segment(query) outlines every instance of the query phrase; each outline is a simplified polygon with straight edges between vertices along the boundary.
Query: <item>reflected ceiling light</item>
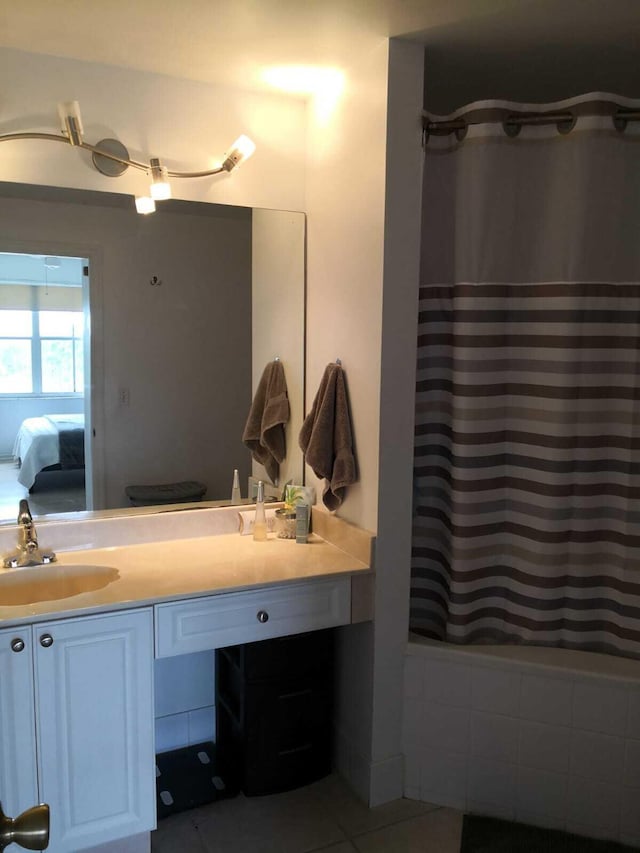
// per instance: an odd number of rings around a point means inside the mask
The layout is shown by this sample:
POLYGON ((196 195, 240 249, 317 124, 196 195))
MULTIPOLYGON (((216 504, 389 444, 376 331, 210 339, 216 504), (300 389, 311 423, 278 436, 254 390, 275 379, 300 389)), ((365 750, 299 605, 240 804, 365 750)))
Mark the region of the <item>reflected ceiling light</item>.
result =
POLYGON ((62 133, 20 132, 0 135, 0 142, 13 140, 32 139, 60 142, 91 152, 93 165, 99 172, 109 177, 117 177, 123 174, 129 166, 143 171, 151 177, 150 196, 140 196, 135 198, 136 210, 140 213, 148 214, 155 210, 155 201, 171 198, 171 188, 168 178, 193 178, 208 177, 225 172, 230 172, 254 153, 255 145, 249 138, 243 135, 236 139, 224 157, 221 164, 210 169, 193 172, 183 172, 170 170, 162 166, 159 157, 150 158, 149 164, 131 159, 125 146, 117 139, 102 139, 94 145, 84 142, 84 132, 78 101, 59 103, 58 109, 62 133))
POLYGON ((148 196, 136 196, 135 201, 136 211, 140 214, 146 215, 155 212, 156 208, 154 199, 148 196))

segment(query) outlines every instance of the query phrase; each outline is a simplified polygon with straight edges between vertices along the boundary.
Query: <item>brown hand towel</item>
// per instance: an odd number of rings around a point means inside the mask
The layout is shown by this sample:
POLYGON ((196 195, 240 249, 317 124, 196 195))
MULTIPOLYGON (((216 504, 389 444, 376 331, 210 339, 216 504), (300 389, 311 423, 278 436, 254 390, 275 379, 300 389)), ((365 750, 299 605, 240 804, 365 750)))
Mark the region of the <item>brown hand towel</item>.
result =
POLYGON ((272 482, 276 485, 279 472, 279 466, 286 456, 286 444, 284 426, 289 418, 289 405, 283 364, 278 360, 274 360, 265 367, 252 403, 242 437, 243 442, 251 451, 254 459, 264 466, 272 482))
POLYGON ((326 507, 332 511, 337 509, 343 501, 347 486, 357 481, 356 466, 352 443, 352 434, 344 373, 342 367, 335 363, 331 363, 326 368, 311 409, 304 422, 299 437, 299 444, 316 476, 324 478, 328 481, 323 493, 323 501, 326 507))

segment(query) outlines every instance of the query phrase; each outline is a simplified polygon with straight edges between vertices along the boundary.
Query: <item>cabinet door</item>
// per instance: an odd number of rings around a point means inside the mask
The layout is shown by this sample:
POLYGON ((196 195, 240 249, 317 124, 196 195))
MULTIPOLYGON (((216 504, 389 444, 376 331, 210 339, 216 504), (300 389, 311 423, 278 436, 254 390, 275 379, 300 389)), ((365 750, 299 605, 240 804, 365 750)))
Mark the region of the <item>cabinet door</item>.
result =
POLYGON ((0 631, 0 801, 6 814, 14 818, 21 812, 39 802, 37 785, 33 688, 32 640, 31 626, 0 631))
POLYGON ((84 617, 34 625, 34 638, 38 763, 41 798, 51 806, 51 853, 68 853, 152 829, 155 825, 155 772, 153 724, 152 667, 153 632, 151 610, 138 610, 97 617, 84 617))

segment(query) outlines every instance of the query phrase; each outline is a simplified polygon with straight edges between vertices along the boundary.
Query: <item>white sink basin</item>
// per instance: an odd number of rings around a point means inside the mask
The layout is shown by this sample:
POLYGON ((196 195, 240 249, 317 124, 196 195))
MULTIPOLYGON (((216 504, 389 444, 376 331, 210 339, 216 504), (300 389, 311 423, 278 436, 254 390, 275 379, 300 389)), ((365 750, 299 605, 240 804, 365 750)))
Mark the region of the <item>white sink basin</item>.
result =
POLYGON ((57 562, 39 566, 0 570, 0 606, 16 606, 45 601, 53 601, 67 598, 104 588, 119 578, 119 571, 111 566, 93 565, 64 565, 57 562))

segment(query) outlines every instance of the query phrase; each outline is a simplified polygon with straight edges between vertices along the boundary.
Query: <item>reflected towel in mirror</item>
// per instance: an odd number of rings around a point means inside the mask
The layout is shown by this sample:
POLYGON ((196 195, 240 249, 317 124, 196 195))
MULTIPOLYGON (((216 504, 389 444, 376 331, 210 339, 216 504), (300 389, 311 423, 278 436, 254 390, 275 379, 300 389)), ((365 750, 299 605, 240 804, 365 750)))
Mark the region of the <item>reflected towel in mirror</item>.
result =
POLYGON ((280 463, 284 461, 286 454, 286 443, 284 426, 289 418, 289 405, 284 368, 281 361, 274 360, 265 367, 252 403, 242 437, 243 442, 251 451, 254 459, 265 467, 268 475, 274 484, 277 484, 280 463))

